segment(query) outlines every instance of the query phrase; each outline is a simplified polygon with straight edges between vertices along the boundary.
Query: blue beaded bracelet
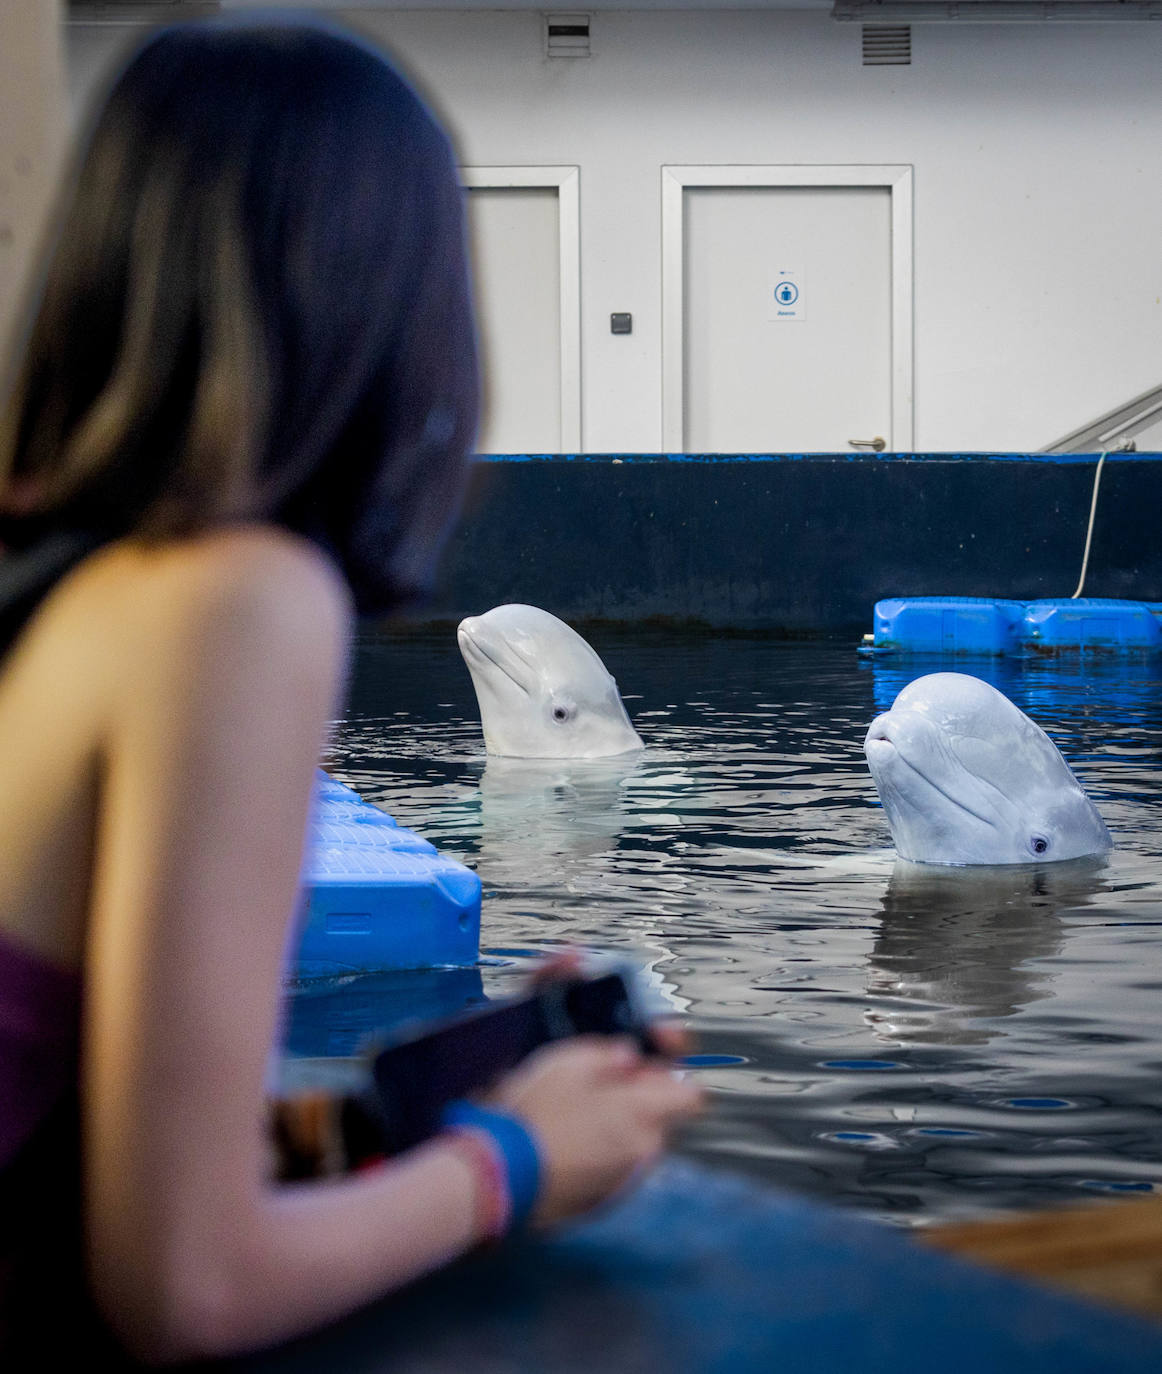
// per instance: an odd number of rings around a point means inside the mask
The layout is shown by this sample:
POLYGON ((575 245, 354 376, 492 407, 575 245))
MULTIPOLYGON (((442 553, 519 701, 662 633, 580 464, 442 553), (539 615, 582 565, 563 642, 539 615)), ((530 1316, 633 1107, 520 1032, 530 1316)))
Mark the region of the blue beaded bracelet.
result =
POLYGON ((494 1142, 504 1165, 511 1205, 511 1229, 516 1230, 524 1224, 533 1210, 540 1189, 541 1163, 536 1143, 531 1133, 518 1118, 480 1107, 466 1100, 458 1100, 449 1104, 442 1113, 442 1126, 476 1129, 486 1133, 494 1142))

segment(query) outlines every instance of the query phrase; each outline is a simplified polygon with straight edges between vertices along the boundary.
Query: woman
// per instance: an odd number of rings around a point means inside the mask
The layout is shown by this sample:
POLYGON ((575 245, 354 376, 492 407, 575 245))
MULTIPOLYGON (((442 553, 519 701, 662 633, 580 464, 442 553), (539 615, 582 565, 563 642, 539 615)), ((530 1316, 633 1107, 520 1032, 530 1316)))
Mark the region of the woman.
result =
POLYGON ((604 1199, 661 1150, 668 1127, 697 1108, 697 1091, 625 1044, 581 1040, 542 1051, 496 1087, 488 1104, 503 1120, 453 1131, 377 1170, 335 1182, 276 1186, 267 1182, 263 1084, 317 756, 339 704, 354 612, 384 612, 423 587, 457 499, 476 418, 477 382, 455 167, 447 141, 409 88, 367 47, 319 26, 237 22, 173 27, 152 38, 123 74, 97 121, 61 219, 0 436, 4 543, 0 678, 0 1103, 0 1224, 10 1347, 23 1323, 42 1362, 53 1332, 30 1314, 58 1309, 72 1242, 78 1287, 128 1348, 156 1362, 251 1349, 326 1322, 503 1230, 518 1186, 504 1132, 532 1148, 540 1169, 532 1219, 546 1225, 604 1199))

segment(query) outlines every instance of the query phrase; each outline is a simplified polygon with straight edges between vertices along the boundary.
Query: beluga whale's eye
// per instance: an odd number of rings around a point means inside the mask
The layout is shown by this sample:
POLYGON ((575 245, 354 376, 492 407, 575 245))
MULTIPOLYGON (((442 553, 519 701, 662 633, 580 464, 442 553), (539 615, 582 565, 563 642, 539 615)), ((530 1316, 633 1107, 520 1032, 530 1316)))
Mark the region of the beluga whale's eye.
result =
POLYGON ((552 714, 554 721, 561 723, 568 721, 573 712, 566 706, 559 703, 553 707, 552 714))
POLYGON ((1050 846, 1049 840, 1045 837, 1039 834, 1035 834, 1030 837, 1028 846, 1031 853, 1036 856, 1043 856, 1048 850, 1050 846))

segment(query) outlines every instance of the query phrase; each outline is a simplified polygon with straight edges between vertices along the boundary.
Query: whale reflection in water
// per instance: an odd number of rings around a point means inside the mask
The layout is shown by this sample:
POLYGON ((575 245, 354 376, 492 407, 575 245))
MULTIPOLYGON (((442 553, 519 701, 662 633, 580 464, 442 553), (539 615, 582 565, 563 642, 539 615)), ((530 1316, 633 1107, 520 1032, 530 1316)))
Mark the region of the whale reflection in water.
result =
MULTIPOLYGON (((639 877, 610 861, 625 832, 646 826, 629 788, 649 770, 640 754, 596 759, 518 759, 490 756, 481 775, 479 871, 487 897, 519 894, 523 902, 549 913, 609 898, 619 904, 618 943, 639 972, 656 1013, 683 1012, 688 1005, 664 971, 674 962, 673 952, 660 941, 656 916, 642 897, 639 877), (627 896, 634 898, 631 909, 625 905, 627 896)), ((586 943, 586 932, 571 931, 570 941, 586 943)), ((610 945, 603 939, 598 942, 609 953, 610 945)), ((650 856, 664 866, 664 856, 650 856)))
POLYGON ((1101 887, 1105 858, 1089 858, 1036 866, 979 867, 970 871, 896 861, 882 899, 883 918, 871 955, 867 986, 877 1005, 866 1014, 879 1039, 896 1043, 982 1045, 1004 1031, 996 1024, 1051 993, 1052 973, 1037 964, 1059 952, 1063 938, 1062 913, 1088 905, 1101 887))
MULTIPOLYGON (((480 779, 480 873, 487 887, 524 888, 566 884, 615 847, 625 825, 632 823, 627 814, 624 796, 626 780, 641 767, 641 756, 632 754, 598 759, 519 759, 489 756, 480 779)), ((594 873, 604 872, 607 865, 594 865, 594 873)))

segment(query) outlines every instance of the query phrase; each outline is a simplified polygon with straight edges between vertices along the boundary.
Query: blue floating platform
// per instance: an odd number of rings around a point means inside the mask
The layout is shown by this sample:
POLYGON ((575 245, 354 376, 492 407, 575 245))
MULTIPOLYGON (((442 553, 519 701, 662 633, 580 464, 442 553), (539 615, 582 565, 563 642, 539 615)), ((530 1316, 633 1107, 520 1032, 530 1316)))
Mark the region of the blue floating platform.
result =
MULTIPOLYGON (((379 811, 363 800, 355 790, 340 782, 320 768, 316 773, 315 795, 318 803, 344 802, 379 811)), ((387 813, 379 812, 382 817, 387 813)))
POLYGON ((1162 604, 1093 598, 1073 600, 1049 600, 1030 602, 1027 607, 1023 643, 1027 650, 1076 652, 1087 651, 1110 652, 1145 652, 1162 650, 1162 604))
POLYGON ((1024 604, 1016 601, 963 597, 914 597, 877 601, 874 612, 873 647, 881 649, 904 649, 967 653, 1003 654, 1014 650, 1025 610, 1024 604))
POLYGON ((363 800, 351 789, 320 772, 311 828, 297 956, 292 972, 297 978, 317 978, 340 974, 473 965, 479 958, 481 887, 479 876, 463 865, 441 854, 427 841, 363 800))
POLYGON ((319 855, 336 848, 386 848, 398 853, 437 855, 435 847, 415 832, 392 823, 383 824, 370 819, 341 816, 331 817, 329 808, 313 825, 314 854, 319 855))
POLYGON ((1027 601, 964 597, 911 597, 880 600, 875 606, 873 635, 866 637, 860 652, 875 654, 893 652, 1010 655, 1105 653, 1151 653, 1162 651, 1162 603, 1098 598, 1058 598, 1027 601))

